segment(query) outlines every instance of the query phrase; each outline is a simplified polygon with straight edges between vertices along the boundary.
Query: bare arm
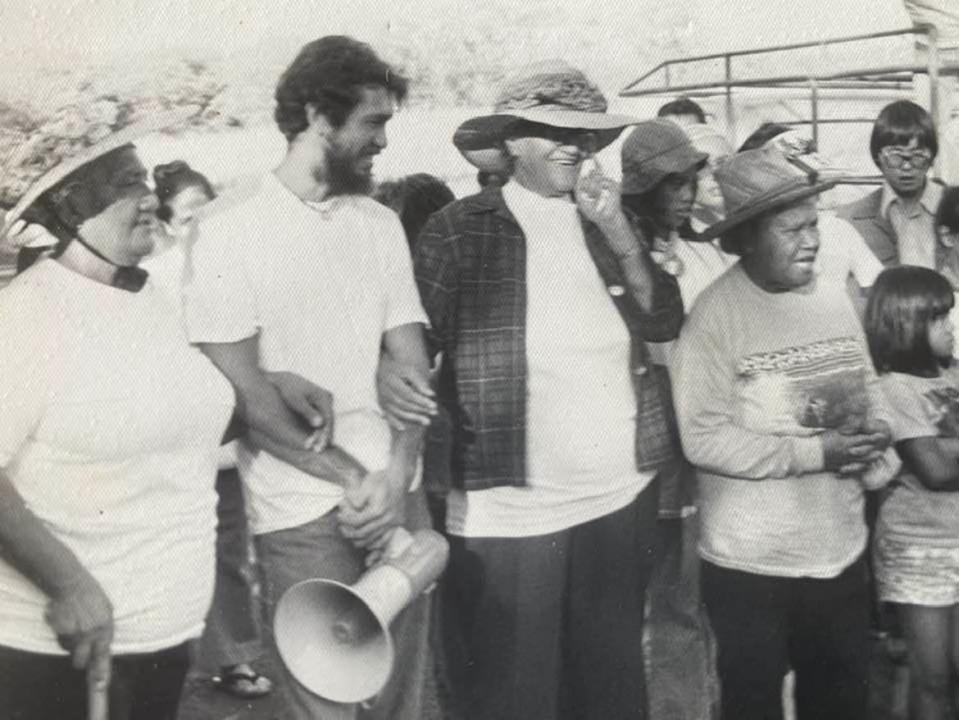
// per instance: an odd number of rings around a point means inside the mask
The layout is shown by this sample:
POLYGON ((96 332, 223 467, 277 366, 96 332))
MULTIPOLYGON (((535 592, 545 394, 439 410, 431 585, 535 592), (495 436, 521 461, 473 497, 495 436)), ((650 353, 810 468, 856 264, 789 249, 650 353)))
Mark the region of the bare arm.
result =
POLYGON ((922 437, 898 442, 896 447, 905 462, 926 489, 935 492, 959 491, 959 461, 956 456, 959 449, 959 440, 933 437, 922 437))
POLYGON ((4 559, 31 581, 50 598, 46 618, 64 649, 70 651, 76 668, 88 667, 98 676, 92 679, 106 682, 109 676, 109 650, 113 635, 112 605, 99 584, 66 545, 53 535, 26 505, 22 497, 4 471, 0 469, 0 552, 4 559))
POLYGON ((362 466, 341 449, 325 451, 318 453, 308 449, 314 430, 289 408, 269 375, 259 367, 257 335, 237 342, 201 344, 200 348, 234 385, 238 399, 238 408, 247 425, 247 438, 254 446, 262 449, 309 474, 337 484, 346 485, 354 480, 357 473, 363 473, 362 466))
MULTIPOLYGON (((402 430, 391 426, 391 450, 387 468, 380 472, 370 473, 355 493, 349 493, 340 514, 343 534, 361 546, 372 547, 381 545, 389 531, 405 522, 405 496, 414 477, 426 428, 417 423, 406 423, 402 430)), ((422 326, 416 322, 393 328, 386 332, 383 339, 384 349, 397 362, 417 377, 417 381, 428 385, 428 363, 422 326)))

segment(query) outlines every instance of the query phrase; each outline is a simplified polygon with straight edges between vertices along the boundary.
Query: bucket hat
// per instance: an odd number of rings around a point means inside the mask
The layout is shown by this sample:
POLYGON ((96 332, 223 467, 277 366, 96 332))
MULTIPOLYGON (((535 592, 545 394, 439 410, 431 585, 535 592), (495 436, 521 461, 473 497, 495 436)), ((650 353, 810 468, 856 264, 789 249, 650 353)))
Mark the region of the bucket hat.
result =
POLYGON ((639 122, 633 117, 606 113, 607 101, 601 91, 580 71, 561 61, 550 60, 523 67, 505 81, 494 103, 493 113, 471 118, 460 125, 454 133, 453 143, 466 159, 481 170, 496 172, 504 170, 508 163, 501 146, 509 131, 520 121, 534 122, 559 128, 597 131, 597 150, 614 141, 624 127, 639 122))
POLYGON ((23 244, 23 238, 29 238, 31 234, 19 232, 23 224, 18 222, 26 211, 46 192, 57 185, 83 166, 112 151, 153 133, 170 128, 187 120, 196 112, 188 108, 159 112, 141 120, 130 116, 114 103, 96 103, 88 107, 69 106, 62 108, 41 126, 6 144, 8 148, 0 159, 0 207, 10 207, 0 222, 0 244, 16 247, 23 244), (11 232, 16 225, 18 232, 11 232))
POLYGON ((702 239, 709 240, 720 236, 732 228, 767 211, 786 206, 798 201, 824 192, 837 184, 837 179, 824 179, 814 170, 804 163, 800 163, 771 147, 765 147, 757 149, 745 151, 732 156, 714 172, 720 186, 726 209, 725 219, 705 229, 700 235, 702 239))
POLYGON ((708 154, 698 150, 692 145, 687 135, 679 125, 667 119, 656 119, 637 124, 624 141, 621 149, 622 169, 622 193, 628 195, 641 194, 652 189, 669 175, 699 168, 708 160, 708 154))

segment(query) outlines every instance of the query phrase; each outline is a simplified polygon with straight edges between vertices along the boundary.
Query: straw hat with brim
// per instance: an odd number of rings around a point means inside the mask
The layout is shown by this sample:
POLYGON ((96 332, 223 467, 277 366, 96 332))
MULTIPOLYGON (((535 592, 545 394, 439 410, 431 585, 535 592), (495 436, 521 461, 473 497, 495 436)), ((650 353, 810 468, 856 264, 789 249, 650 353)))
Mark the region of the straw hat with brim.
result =
POLYGON ((0 228, 0 244, 15 245, 7 236, 14 225, 38 198, 64 180, 75 171, 111 151, 130 144, 143 137, 178 125, 195 114, 195 110, 187 108, 164 112, 128 124, 121 120, 118 124, 94 123, 67 137, 59 133, 65 125, 61 120, 39 128, 31 133, 29 143, 15 149, 4 171, 4 186, 0 191, 2 198, 18 197, 12 208, 4 214, 0 228))
POLYGON ((699 236, 706 240, 721 236, 729 230, 761 214, 819 194, 834 187, 838 183, 836 179, 823 180, 817 173, 801 168, 781 153, 771 148, 761 148, 736 154, 714 171, 724 199, 727 214, 725 219, 705 229, 699 236))
POLYGON ((525 121, 559 128, 594 131, 597 138, 597 150, 613 142, 625 126, 635 124, 638 120, 630 116, 606 114, 607 102, 601 91, 581 72, 560 61, 546 61, 523 69, 505 82, 494 104, 494 113, 472 118, 461 124, 454 133, 453 143, 466 159, 479 169, 491 172, 501 172, 508 169, 509 163, 501 144, 518 124, 525 121))
POLYGON ((639 195, 652 189, 669 175, 700 168, 706 163, 709 155, 694 148, 687 135, 677 124, 665 119, 657 119, 637 124, 624 141, 621 149, 622 169, 622 193, 626 195, 639 195))

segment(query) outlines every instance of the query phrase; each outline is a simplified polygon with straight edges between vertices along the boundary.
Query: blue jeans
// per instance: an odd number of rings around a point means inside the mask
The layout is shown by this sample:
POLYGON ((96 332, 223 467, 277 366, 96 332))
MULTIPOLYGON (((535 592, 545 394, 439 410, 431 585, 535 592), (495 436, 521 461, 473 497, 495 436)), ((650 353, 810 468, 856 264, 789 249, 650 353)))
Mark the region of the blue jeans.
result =
MULTIPOLYGON (((428 595, 421 596, 396 617, 392 625, 396 651, 393 676, 370 709, 334 703, 319 697, 300 685, 278 658, 272 628, 276 604, 288 588, 302 580, 320 577, 352 585, 364 571, 365 553, 355 547, 339 533, 335 510, 319 518, 296 527, 258 535, 254 539, 261 573, 265 619, 264 635, 281 674, 279 688, 284 720, 351 720, 355 718, 368 718, 372 720, 420 720, 424 681, 428 667, 428 642, 430 599, 428 595)), ((411 530, 431 527, 422 490, 409 494, 406 512, 407 528, 411 530)))

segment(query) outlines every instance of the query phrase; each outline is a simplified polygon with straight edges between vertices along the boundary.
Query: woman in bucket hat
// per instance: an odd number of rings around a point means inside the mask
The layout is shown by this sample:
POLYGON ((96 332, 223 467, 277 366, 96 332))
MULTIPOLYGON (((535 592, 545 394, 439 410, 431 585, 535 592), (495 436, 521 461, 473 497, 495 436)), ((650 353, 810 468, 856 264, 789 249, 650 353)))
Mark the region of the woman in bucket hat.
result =
POLYGON ((523 69, 505 84, 491 114, 469 120, 456 131, 453 143, 480 169, 508 174, 509 182, 453 203, 431 217, 416 243, 415 268, 435 350, 442 353, 437 400, 452 422, 452 480, 447 517, 452 556, 443 591, 444 627, 454 691, 464 717, 502 720, 567 717, 646 717, 642 645, 643 604, 655 539, 656 492, 652 477, 672 453, 665 402, 657 383, 649 381, 645 340, 667 341, 677 334, 683 311, 675 280, 656 266, 628 211, 620 208, 618 185, 594 170, 583 177, 582 165, 633 120, 608 114, 602 93, 579 71, 557 61, 523 69))
POLYGON ((672 365, 677 410, 685 454, 698 471, 701 522, 702 593, 717 640, 723 718, 782 718, 781 686, 788 669, 795 670, 797 718, 866 718, 869 602, 865 571, 866 528, 863 516, 864 487, 889 479, 897 467, 883 405, 858 319, 842 287, 818 280, 814 271, 818 242, 816 196, 833 185, 768 148, 738 153, 716 172, 726 204, 727 218, 703 232, 706 238, 722 236, 725 247, 739 255, 741 261, 703 292, 684 327, 672 365))
MULTIPOLYGON (((656 569, 649 588, 648 643, 659 669, 650 682, 650 700, 653 717, 696 718, 709 716, 717 702, 713 642, 700 601, 693 472, 687 461, 678 455, 673 466, 662 470, 659 475, 659 542, 656 569)), ((654 260, 677 278, 687 314, 699 293, 731 265, 735 259, 721 251, 715 241, 700 241, 691 224, 700 171, 707 167, 708 155, 691 144, 687 130, 670 120, 658 119, 636 125, 621 146, 623 204, 638 214, 645 236, 651 239, 654 260)), ((672 343, 650 345, 656 375, 669 393, 670 383, 667 368, 672 343)))
POLYGON ((58 242, 52 257, 40 260, 0 291, 0 330, 6 343, 0 357, 0 405, 5 409, 0 431, 0 637, 0 703, 7 718, 101 718, 108 710, 111 719, 173 719, 188 663, 187 641, 199 635, 212 593, 216 453, 235 401, 229 384, 203 356, 187 344, 176 313, 137 264, 152 249, 156 204, 132 141, 183 117, 168 116, 130 125, 116 116, 49 123, 20 146, 5 174, 4 200, 14 205, 4 218, 3 236, 19 235, 20 219, 42 225, 58 242))

